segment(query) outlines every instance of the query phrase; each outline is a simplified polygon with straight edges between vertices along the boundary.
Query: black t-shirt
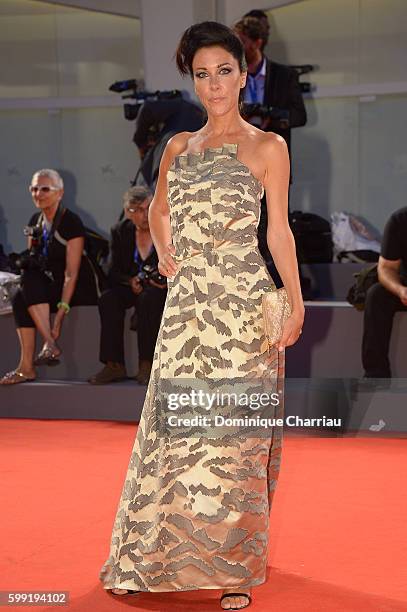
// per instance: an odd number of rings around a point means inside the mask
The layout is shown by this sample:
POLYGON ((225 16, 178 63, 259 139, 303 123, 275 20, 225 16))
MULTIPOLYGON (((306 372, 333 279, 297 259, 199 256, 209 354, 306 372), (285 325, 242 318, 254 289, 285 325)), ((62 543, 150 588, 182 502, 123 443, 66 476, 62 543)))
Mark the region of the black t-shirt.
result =
POLYGON ((400 273, 403 277, 407 277, 407 207, 403 207, 392 214, 385 227, 381 248, 381 256, 386 259, 395 261, 396 260, 401 260, 401 264, 400 273))
MULTIPOLYGON (((66 208, 60 220, 48 247, 47 260, 47 268, 52 274, 55 282, 61 285, 63 284, 66 265, 66 243, 70 240, 80 237, 85 237, 85 228, 79 216, 66 208)), ((96 304, 97 300, 97 287, 95 274, 87 257, 83 254, 81 262, 79 273, 72 304, 96 304)), ((37 212, 31 218, 29 222, 29 226, 35 226, 42 212, 37 212)))
MULTIPOLYGON (((72 239, 79 237, 85 237, 85 229, 79 216, 66 208, 53 237, 49 245, 47 258, 48 264, 47 268, 54 273, 60 273, 64 274, 66 263, 66 245, 62 242, 67 242, 72 239)), ((29 226, 36 226, 41 212, 33 214, 29 222, 29 226)))

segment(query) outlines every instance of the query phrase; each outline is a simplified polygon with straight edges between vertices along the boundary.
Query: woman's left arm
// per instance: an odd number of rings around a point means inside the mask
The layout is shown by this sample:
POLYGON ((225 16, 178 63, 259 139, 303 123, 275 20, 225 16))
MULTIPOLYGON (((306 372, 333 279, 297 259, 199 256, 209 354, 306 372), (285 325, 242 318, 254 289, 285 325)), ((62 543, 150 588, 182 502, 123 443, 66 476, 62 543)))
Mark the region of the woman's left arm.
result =
POLYGON ((268 134, 268 138, 264 144, 264 157, 267 161, 264 183, 266 193, 268 218, 267 231, 267 243, 278 271, 288 295, 291 308, 291 316, 287 319, 279 345, 279 350, 283 350, 287 346, 293 345, 298 339, 302 329, 305 313, 300 284, 294 237, 289 226, 288 217, 288 195, 290 171, 290 164, 287 146, 285 141, 282 137, 275 134, 268 134))
MULTIPOLYGON (((69 305, 75 290, 82 258, 84 247, 84 237, 77 237, 67 241, 66 250, 66 259, 64 283, 60 302, 69 305)), ((63 321, 66 311, 62 306, 58 310, 53 323, 52 335, 55 340, 59 337, 63 321)))

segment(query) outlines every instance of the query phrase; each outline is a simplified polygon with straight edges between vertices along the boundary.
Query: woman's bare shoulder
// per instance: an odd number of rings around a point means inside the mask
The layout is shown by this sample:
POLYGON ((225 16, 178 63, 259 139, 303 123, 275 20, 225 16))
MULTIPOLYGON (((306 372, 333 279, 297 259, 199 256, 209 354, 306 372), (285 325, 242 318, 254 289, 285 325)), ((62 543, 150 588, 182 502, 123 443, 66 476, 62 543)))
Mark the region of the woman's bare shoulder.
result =
POLYGON ((170 138, 167 143, 165 151, 170 155, 174 157, 177 155, 182 154, 187 147, 190 139, 193 136, 194 132, 179 132, 170 138))
POLYGON ((163 152, 161 163, 161 168, 165 171, 167 171, 173 162, 175 157, 183 153, 187 148, 190 139, 194 134, 194 132, 179 132, 170 138, 167 143, 163 152))
POLYGON ((288 154, 285 140, 279 135, 272 132, 265 132, 254 126, 250 125, 245 131, 244 136, 239 141, 239 146, 241 161, 247 165, 251 170, 253 175, 257 177, 263 182, 268 172, 268 167, 274 166, 276 162, 285 158, 288 154))
POLYGON ((250 126, 250 130, 249 139, 252 145, 255 149, 265 153, 277 154, 282 149, 286 148, 286 143, 283 137, 273 132, 266 132, 254 126, 250 126))
POLYGON ((273 157, 276 156, 285 156, 288 152, 287 144, 284 138, 278 134, 271 132, 262 132, 263 135, 259 144, 262 153, 273 157))
POLYGON ((244 131, 244 137, 240 140, 241 144, 240 147, 245 154, 255 160, 272 156, 285 154, 287 147, 286 143, 283 137, 273 132, 266 132, 250 124, 248 129, 244 131))

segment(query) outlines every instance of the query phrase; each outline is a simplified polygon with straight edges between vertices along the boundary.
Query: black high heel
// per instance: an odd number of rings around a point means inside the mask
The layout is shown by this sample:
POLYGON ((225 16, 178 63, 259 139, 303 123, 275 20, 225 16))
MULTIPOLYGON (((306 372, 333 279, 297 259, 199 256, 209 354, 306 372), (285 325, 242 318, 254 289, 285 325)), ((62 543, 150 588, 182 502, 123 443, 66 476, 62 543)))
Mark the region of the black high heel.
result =
MULTIPOLYGON (((141 593, 141 591, 133 590, 126 589, 126 593, 115 593, 114 594, 113 589, 109 589, 109 591, 112 595, 120 597, 128 595, 136 595, 140 593, 141 593)), ((114 587, 117 588, 119 587, 114 587)), ((125 590, 125 589, 121 589, 124 590, 125 590)))
POLYGON ((249 594, 245 593, 240 593, 235 592, 231 593, 227 593, 223 594, 220 600, 221 603, 225 598, 230 597, 245 597, 248 599, 248 603, 244 605, 237 608, 236 607, 224 608, 222 609, 229 610, 239 610, 243 609, 247 607, 251 604, 252 600, 251 596, 249 594))

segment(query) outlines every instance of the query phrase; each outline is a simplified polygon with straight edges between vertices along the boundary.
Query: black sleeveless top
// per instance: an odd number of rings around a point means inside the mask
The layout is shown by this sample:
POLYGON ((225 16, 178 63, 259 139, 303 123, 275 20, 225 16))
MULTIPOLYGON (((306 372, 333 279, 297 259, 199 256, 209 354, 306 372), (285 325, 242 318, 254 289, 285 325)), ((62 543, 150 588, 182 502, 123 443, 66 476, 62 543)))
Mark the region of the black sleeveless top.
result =
MULTIPOLYGON (((86 233, 85 228, 79 216, 65 207, 65 211, 51 240, 48 247, 47 258, 47 270, 51 271, 55 283, 61 286, 61 292, 64 281, 64 277, 66 264, 66 244, 69 240, 80 237, 85 237, 86 233)), ((98 292, 97 278, 93 270, 93 268, 86 254, 83 254, 74 294, 71 301, 71 305, 92 305, 97 304, 98 292)), ((28 225, 33 226, 37 225, 41 212, 37 212, 31 218, 28 225)))

